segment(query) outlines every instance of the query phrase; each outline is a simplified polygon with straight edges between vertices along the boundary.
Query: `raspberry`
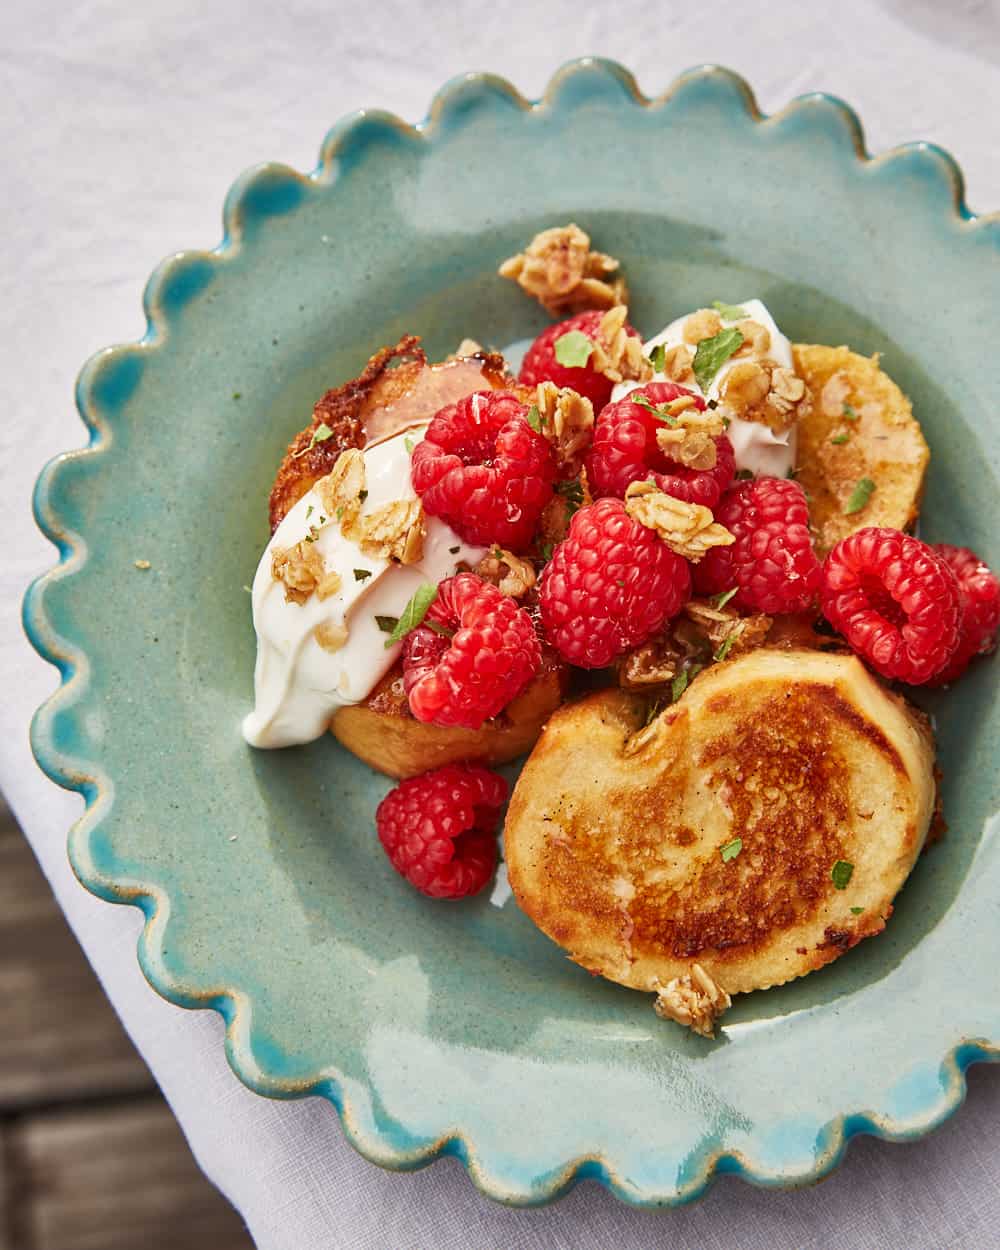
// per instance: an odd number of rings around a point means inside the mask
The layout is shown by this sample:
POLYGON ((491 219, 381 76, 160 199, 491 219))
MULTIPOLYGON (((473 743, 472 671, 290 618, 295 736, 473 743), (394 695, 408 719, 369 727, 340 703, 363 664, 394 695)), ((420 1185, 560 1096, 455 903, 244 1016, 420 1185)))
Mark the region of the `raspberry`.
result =
POLYGON ((932 549, 953 571, 958 582, 960 605, 959 641, 954 652, 943 669, 932 679, 932 684, 939 685, 953 681, 961 675, 971 660, 978 655, 987 654, 995 650, 1000 619, 1000 581, 971 549, 944 544, 935 544, 932 549))
POLYGON ((715 519, 733 533, 736 541, 731 546, 711 548, 694 570, 694 583, 698 594, 710 595, 736 588, 732 601, 735 606, 772 615, 805 611, 814 600, 822 579, 821 567, 813 551, 806 498, 799 483, 786 479, 762 478, 736 483, 722 497, 715 510, 715 519))
MULTIPOLYGON (((716 438, 717 462, 711 470, 694 470, 668 457, 657 444, 655 433, 666 426, 651 411, 635 402, 635 397, 643 396, 656 407, 693 393, 671 382, 645 384, 623 399, 604 408, 595 425, 593 445, 586 461, 588 480, 593 495, 623 497, 628 486, 636 480, 651 480, 663 491, 680 500, 713 508, 733 478, 735 470, 734 453, 729 439, 723 435, 716 438)), ((705 407, 704 399, 695 395, 695 407, 701 412, 705 407)))
POLYGON ((541 644, 530 617, 516 602, 473 573, 461 573, 439 584, 437 597, 428 610, 423 623, 406 636, 403 651, 404 686, 413 716, 423 722, 476 729, 500 712, 529 684, 541 665, 541 644))
POLYGON ((686 561, 663 543, 654 532, 630 518, 620 500, 608 498, 580 509, 573 517, 567 537, 557 546, 540 582, 540 616, 548 639, 566 661, 585 669, 607 666, 616 656, 646 640, 679 611, 690 595, 690 572, 686 561))
POLYGON ((497 856, 495 831, 501 809, 507 798, 509 788, 503 778, 480 766, 450 764, 401 782, 380 803, 375 814, 378 836, 394 868, 422 893, 431 897, 455 899, 479 892, 494 872, 497 856))
POLYGON ((411 466, 412 483, 428 514, 443 518, 466 542, 477 545, 499 544, 510 549, 522 549, 530 543, 537 520, 552 495, 557 466, 550 444, 543 436, 532 429, 527 420, 527 408, 510 391, 476 392, 440 410, 429 424, 424 440, 414 449, 411 466))
MULTIPOLYGON (((590 361, 582 367, 567 367, 560 364, 555 355, 555 341, 568 332, 578 331, 591 340, 596 340, 600 324, 605 314, 603 311, 588 311, 551 325, 536 338, 525 355, 519 375, 519 382, 532 386, 543 381, 551 381, 561 388, 568 387, 591 400, 596 414, 609 402, 614 384, 610 379, 594 370, 590 361)), ((623 329, 632 337, 639 337, 638 332, 627 322, 623 329)))
POLYGON ((832 548, 823 567, 821 604, 824 615, 845 637, 851 648, 883 676, 915 685, 924 684, 942 670, 954 652, 959 636, 960 599, 958 582, 950 566, 922 541, 896 530, 869 526, 850 535, 832 548))

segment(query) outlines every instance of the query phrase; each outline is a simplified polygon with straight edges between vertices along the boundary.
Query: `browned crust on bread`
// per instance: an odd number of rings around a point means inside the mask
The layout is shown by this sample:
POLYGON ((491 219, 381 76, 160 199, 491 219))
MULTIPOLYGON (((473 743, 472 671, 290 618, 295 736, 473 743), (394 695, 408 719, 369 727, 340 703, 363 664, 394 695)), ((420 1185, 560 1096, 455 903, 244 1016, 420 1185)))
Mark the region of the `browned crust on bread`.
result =
POLYGON ((797 477, 809 499, 810 520, 816 536, 816 546, 821 555, 846 536, 865 526, 881 526, 904 530, 912 527, 918 516, 929 457, 928 448, 907 396, 880 368, 878 355, 866 359, 844 347, 794 344, 793 353, 796 371, 806 384, 810 402, 798 425, 797 477), (858 482, 865 477, 876 483, 868 503, 856 513, 845 510, 858 482), (845 414, 845 403, 853 416, 845 414))
POLYGON ((269 516, 272 534, 289 510, 321 478, 331 472, 342 450, 360 448, 408 427, 429 421, 439 409, 477 390, 510 389, 530 403, 529 391, 518 386, 507 372, 502 355, 484 351, 470 357, 454 357, 438 364, 429 365, 418 335, 406 335, 391 347, 383 347, 371 357, 359 376, 327 391, 316 404, 309 424, 292 439, 277 473, 269 499, 269 516), (313 436, 324 423, 332 433, 322 441, 313 443, 313 436))
POLYGON ((399 368, 398 385, 405 386, 427 362, 418 336, 406 335, 395 346, 382 348, 369 359, 361 374, 340 386, 327 391, 316 403, 309 424, 301 430, 289 444, 270 493, 269 516, 272 534, 287 513, 312 487, 316 481, 330 473, 343 450, 364 447, 366 436, 361 416, 364 403, 395 363, 399 368), (324 422, 331 429, 332 436, 309 447, 315 433, 324 422))
POLYGON ((926 832, 933 800, 930 783, 931 747, 923 721, 873 679, 853 657, 765 649, 701 674, 680 700, 640 732, 646 702, 625 692, 600 692, 553 715, 514 790, 505 828, 508 872, 518 902, 531 918, 585 968, 639 989, 653 989, 699 964, 730 994, 781 983, 819 968, 885 926, 893 896, 913 864, 926 832), (839 858, 856 865, 849 889, 837 890, 830 871, 839 858), (743 842, 736 855, 723 860, 720 849, 737 836, 743 842), (795 679, 805 665, 811 675, 795 679))

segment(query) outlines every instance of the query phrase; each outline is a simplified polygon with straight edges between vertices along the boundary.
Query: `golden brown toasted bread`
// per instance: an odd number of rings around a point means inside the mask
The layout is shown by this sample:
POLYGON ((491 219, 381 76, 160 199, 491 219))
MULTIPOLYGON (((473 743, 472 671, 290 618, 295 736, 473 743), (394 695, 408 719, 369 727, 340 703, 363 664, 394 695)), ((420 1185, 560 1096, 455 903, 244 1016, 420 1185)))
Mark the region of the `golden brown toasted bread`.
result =
POLYGON ((885 926, 895 896, 923 845, 934 805, 933 744, 925 720, 875 680, 855 657, 811 650, 762 648, 701 673, 681 698, 644 727, 645 699, 611 689, 565 706, 549 720, 515 787, 504 830, 510 884, 522 909, 582 967, 633 988, 662 993, 672 985, 697 996, 702 973, 727 1004, 727 995, 777 985, 821 967, 885 926))
POLYGON ((568 682, 568 668, 547 648, 543 665, 531 684, 497 717, 476 730, 430 725, 417 721, 409 711, 403 688, 401 664, 394 666, 365 703, 337 710, 329 729, 342 744, 371 767, 392 777, 407 778, 451 762, 475 761, 491 765, 506 763, 530 751, 547 719, 563 702, 568 682))
POLYGON ((930 452, 909 402, 897 385, 880 369, 877 355, 868 360, 844 347, 795 344, 792 349, 797 373, 805 381, 811 402, 798 425, 797 477, 809 497, 810 516, 820 556, 849 534, 868 525, 908 530, 917 519, 930 452), (858 483, 867 477, 875 486, 866 504, 855 512, 847 510, 858 483))

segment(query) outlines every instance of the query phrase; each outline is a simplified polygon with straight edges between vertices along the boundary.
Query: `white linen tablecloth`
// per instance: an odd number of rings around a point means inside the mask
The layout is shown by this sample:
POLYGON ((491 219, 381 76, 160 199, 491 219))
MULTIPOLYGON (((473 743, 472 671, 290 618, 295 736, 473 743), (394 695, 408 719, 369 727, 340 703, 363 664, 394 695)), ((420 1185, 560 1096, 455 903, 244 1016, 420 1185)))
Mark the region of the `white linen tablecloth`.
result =
POLYGON ((0 499, 5 520, 0 568, 0 783, 115 1008, 155 1073, 205 1171, 242 1212, 261 1250, 582 1250, 663 1246, 829 1250, 833 1247, 986 1247, 1000 1244, 999 1068, 972 1070, 968 1104, 946 1127, 917 1145, 856 1141, 840 1171, 821 1187, 790 1194, 760 1191, 727 1177, 700 1203, 678 1212, 644 1213, 624 1207, 591 1182, 547 1210, 507 1210, 478 1195, 454 1160, 413 1175, 387 1174, 359 1158, 344 1142, 333 1110, 319 1099, 281 1105, 241 1088, 224 1063, 221 1022, 211 1013, 186 1013, 163 1002, 145 985, 134 958, 139 913, 99 903, 78 886, 67 867, 63 841, 80 801, 50 784, 33 765, 26 738, 30 713, 56 684, 56 674, 30 651, 20 632, 19 605, 26 582, 54 559, 28 514, 30 489, 45 458, 84 441, 72 402, 73 375, 94 349, 142 334, 140 291, 149 271, 168 251, 217 243, 223 195, 237 172, 263 158, 311 169, 322 134, 343 112, 378 105, 415 121, 443 81, 470 68, 499 71, 528 95, 539 95, 555 66, 574 56, 597 52, 629 64, 648 93, 660 92, 677 72, 705 60, 728 64, 748 77, 767 111, 808 90, 831 90, 857 107, 873 150, 919 137, 951 149, 966 170, 969 203, 977 211, 1000 210, 1000 10, 996 0, 725 4, 470 3, 293 0, 270 5, 224 0, 37 0, 5 7, 0 55, 0 113, 6 168, 1 210, 5 284, 0 316, 5 410, 0 426, 0 499))

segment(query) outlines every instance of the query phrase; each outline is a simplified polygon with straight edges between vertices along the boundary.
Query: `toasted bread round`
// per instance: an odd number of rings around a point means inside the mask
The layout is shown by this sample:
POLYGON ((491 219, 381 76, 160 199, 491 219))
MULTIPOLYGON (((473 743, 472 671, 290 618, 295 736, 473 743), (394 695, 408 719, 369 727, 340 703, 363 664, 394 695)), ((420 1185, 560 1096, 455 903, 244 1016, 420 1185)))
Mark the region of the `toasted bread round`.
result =
POLYGON ((792 347, 796 371, 806 384, 811 403, 798 424, 797 478, 808 495, 810 517, 821 556, 850 533, 869 525, 909 530, 918 515, 930 453, 909 401, 896 384, 880 369, 877 355, 867 359, 843 347, 797 344, 792 347), (867 502, 855 512, 848 509, 858 483, 867 478, 875 485, 867 502))
POLYGON ((933 744, 925 719, 876 681, 854 656, 764 648, 702 672, 679 700, 644 727, 645 701, 612 689, 567 705, 549 720, 517 783, 506 820, 505 845, 510 884, 522 909, 581 966, 629 987, 655 992, 698 965, 728 994, 777 985, 815 970, 882 928, 923 844, 934 807, 933 744))
POLYGON ((548 718, 562 704, 568 682, 568 669, 548 648, 542 666, 532 683, 495 718, 476 730, 421 723, 411 715, 403 689, 401 664, 396 663, 363 704, 339 708, 330 723, 330 732, 354 754, 376 770, 396 778, 411 777, 451 762, 474 761, 490 765, 506 763, 530 751, 548 718))

